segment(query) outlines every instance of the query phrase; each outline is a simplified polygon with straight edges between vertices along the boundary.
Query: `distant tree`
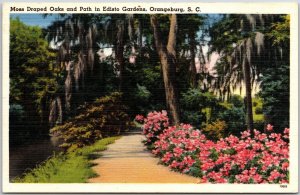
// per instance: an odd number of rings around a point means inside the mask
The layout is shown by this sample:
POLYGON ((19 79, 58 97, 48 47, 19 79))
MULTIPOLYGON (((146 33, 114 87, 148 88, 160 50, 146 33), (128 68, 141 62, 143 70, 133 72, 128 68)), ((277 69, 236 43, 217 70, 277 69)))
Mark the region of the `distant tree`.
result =
POLYGON ((216 50, 220 55, 221 59, 217 65, 217 69, 222 70, 223 74, 219 75, 221 79, 219 80, 218 89, 222 89, 223 96, 226 93, 231 93, 231 89, 243 84, 246 90, 246 98, 247 128, 253 130, 253 122, 252 99, 252 88, 255 83, 259 83, 259 80, 267 68, 271 66, 274 62, 280 58, 279 53, 281 49, 278 47, 273 47, 270 41, 266 36, 273 22, 280 20, 280 15, 261 15, 257 14, 255 15, 251 14, 249 15, 225 15, 219 22, 215 23, 210 32, 211 38, 211 52, 216 50))
POLYGON ((271 29, 266 35, 272 42, 272 46, 276 48, 280 48, 280 52, 278 57, 274 60, 273 65, 265 70, 261 79, 261 90, 259 94, 263 99, 263 112, 266 119, 266 123, 270 123, 274 125, 274 129, 278 131, 283 131, 285 127, 289 127, 290 111, 289 101, 290 99, 290 70, 289 66, 290 62, 290 17, 291 16, 287 15, 280 18, 280 20, 272 24, 271 29))
POLYGON ((49 105, 52 97, 59 88, 58 83, 57 71, 54 66, 55 56, 54 52, 49 50, 48 43, 44 38, 41 28, 28 26, 23 23, 18 19, 10 19, 10 51, 9 55, 10 63, 10 104, 11 108, 19 108, 12 110, 10 120, 11 118, 11 134, 18 133, 12 130, 21 131, 19 127, 22 127, 23 132, 23 136, 31 132, 31 135, 42 133, 41 131, 47 129, 48 125, 49 105), (22 126, 19 126, 14 123, 14 117, 18 117, 17 122, 20 116, 14 113, 18 110, 22 110, 22 126), (20 105, 18 106, 12 106, 14 105, 20 105))
POLYGON ((60 19, 55 21, 50 25, 46 29, 48 41, 54 43, 57 54, 56 68, 60 70, 60 73, 64 74, 63 88, 52 100, 50 108, 52 111, 49 118, 53 124, 71 114, 75 107, 83 101, 81 99, 88 100, 89 94, 83 97, 78 95, 75 97, 76 93, 73 92, 86 92, 89 85, 87 85, 90 78, 92 78, 95 65, 97 61, 95 57, 98 46, 96 41, 98 37, 98 21, 104 17, 102 16, 97 16, 93 14, 73 14, 69 15, 60 15, 60 19), (61 110, 59 116, 54 110, 61 110), (67 115, 65 117, 60 115, 67 115), (73 100, 77 99, 76 102, 73 100))
POLYGON ((205 64, 205 57, 202 58, 202 40, 201 36, 203 33, 201 29, 204 24, 205 18, 203 15, 187 14, 183 14, 181 15, 177 15, 178 19, 177 45, 177 56, 183 59, 179 59, 181 63, 185 59, 188 59, 188 64, 184 63, 180 65, 188 67, 188 75, 187 73, 189 83, 192 88, 196 88, 198 83, 196 66, 195 62, 195 58, 199 56, 200 64, 204 66, 205 64))

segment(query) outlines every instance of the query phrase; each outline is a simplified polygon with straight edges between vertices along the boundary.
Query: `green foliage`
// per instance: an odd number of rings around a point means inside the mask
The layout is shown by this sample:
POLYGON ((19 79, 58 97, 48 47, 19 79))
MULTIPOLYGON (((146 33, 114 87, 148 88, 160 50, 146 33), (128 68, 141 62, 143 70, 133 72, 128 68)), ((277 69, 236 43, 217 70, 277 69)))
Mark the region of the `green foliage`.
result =
POLYGON ((197 89, 190 88, 187 92, 182 94, 182 104, 187 108, 193 109, 195 107, 201 107, 201 108, 205 107, 209 107, 213 106, 217 104, 217 101, 216 96, 209 92, 201 92, 201 90, 197 89))
MULTIPOLYGON (((222 16, 219 21, 214 24, 210 30, 211 40, 210 54, 215 51, 221 54, 216 70, 217 70, 217 76, 215 90, 217 92, 222 96, 232 93, 231 89, 235 90, 238 86, 242 90, 242 85, 245 81, 243 71, 242 61, 243 56, 248 56, 243 60, 249 60, 249 65, 251 68, 249 75, 252 81, 251 85, 262 82, 266 82, 265 76, 269 75, 269 72, 280 68, 282 64, 289 64, 289 58, 290 54, 289 47, 290 15, 259 15, 235 15, 230 14, 222 16), (241 53, 246 51, 247 54, 241 55, 241 53), (241 52, 240 48, 244 48, 241 52)), ((268 106, 269 110, 263 111, 268 114, 277 112, 276 109, 281 109, 285 110, 289 107, 288 104, 282 104, 276 105, 275 101, 273 101, 274 105, 272 108, 268 106)), ((254 123, 262 123, 265 115, 253 113, 254 123)), ((243 84, 246 88, 250 89, 250 82, 243 84)), ((271 79, 267 82, 278 82, 277 78, 273 77, 273 81, 271 79)), ((277 128, 279 129, 283 128, 286 124, 283 124, 277 128)), ((271 92, 269 97, 264 96, 264 100, 267 98, 272 98, 271 92)), ((248 117, 252 117, 252 113, 248 112, 248 117)), ((247 93, 248 97, 252 94, 247 93)), ((274 90, 273 94, 278 92, 274 90)), ((273 100, 267 100, 268 103, 273 100)), ((287 71, 284 75, 288 75, 287 71)), ((284 94, 288 97, 288 93, 284 94)), ((266 106, 262 109, 265 110, 266 106)), ((285 84, 283 87, 287 87, 285 84)))
POLYGON ((265 116, 266 122, 272 124, 276 130, 283 129, 286 127, 289 127, 289 117, 290 113, 289 110, 290 88, 290 70, 289 66, 290 62, 290 52, 289 48, 290 44, 290 15, 286 15, 281 17, 279 21, 272 23, 271 31, 267 35, 271 40, 273 42, 273 46, 279 46, 281 49, 280 57, 277 58, 270 67, 265 70, 261 79, 261 90, 259 95, 263 100, 263 112, 265 116))
POLYGON ((288 44, 290 37, 290 15, 284 15, 286 16, 282 16, 282 21, 277 22, 272 24, 271 31, 267 34, 272 40, 273 38, 273 45, 277 45, 288 44))
POLYGON ((89 178, 97 176, 96 174, 91 168, 92 165, 90 161, 92 157, 97 157, 97 153, 106 149, 106 145, 113 143, 117 139, 120 137, 109 137, 101 140, 90 146, 87 146, 65 154, 55 154, 50 158, 33 169, 26 173, 21 177, 13 179, 12 183, 86 183, 89 178))
POLYGON ((150 96, 151 96, 151 92, 148 90, 147 89, 145 86, 140 86, 138 83, 137 85, 137 94, 136 92, 137 97, 141 100, 145 100, 145 101, 149 100, 150 96))
MULTIPOLYGON (((259 123, 264 123, 263 106, 263 100, 261 98, 257 97, 256 97, 252 99, 253 103, 253 115, 254 123, 258 124, 259 123)), ((261 126, 263 127, 258 129, 262 129, 265 127, 261 126)))
POLYGON ((182 122, 191 124, 196 127, 201 127, 202 123, 205 123, 210 117, 210 116, 217 111, 219 107, 218 105, 218 101, 215 96, 211 93, 207 92, 204 93, 200 91, 202 90, 190 88, 187 92, 183 93, 182 92, 182 97, 180 100, 182 111, 182 122))
POLYGON ((255 111, 255 115, 256 114, 258 115, 263 114, 262 108, 260 107, 256 107, 255 111))
POLYGON ((240 132, 246 129, 245 122, 246 118, 245 113, 245 111, 243 107, 239 108, 240 107, 233 107, 231 108, 226 110, 222 112, 219 112, 218 117, 221 120, 226 122, 227 126, 226 132, 225 135, 227 135, 231 133, 237 135, 239 135, 240 132))
POLYGON ((231 15, 227 17, 226 16, 222 16, 221 20, 215 23, 214 24, 210 30, 210 35, 212 39, 212 46, 210 50, 212 51, 216 51, 221 54, 221 51, 225 51, 225 53, 230 52, 233 50, 234 46, 232 43, 236 43, 243 38, 243 34, 239 31, 242 30, 238 27, 240 26, 239 21, 240 23, 238 16, 231 15))
POLYGON ((150 91, 148 90, 146 86, 142 86, 138 84, 137 83, 137 88, 135 92, 134 93, 133 99, 137 100, 134 102, 140 102, 136 106, 140 111, 140 113, 146 113, 149 109, 149 105, 150 99, 152 95, 150 91))
MULTIPOLYGON (((126 89, 124 92, 124 100, 130 108, 130 112, 129 114, 133 117, 138 114, 146 114, 153 110, 160 110, 165 109, 165 94, 163 81, 161 73, 160 64, 156 61, 151 60, 146 57, 137 56, 135 64, 126 63, 126 78, 131 78, 126 80, 124 84, 126 89)), ((156 58, 155 55, 158 55, 151 49, 149 49, 148 54, 151 55, 150 58, 156 58)))
POLYGON ((10 57, 10 95, 9 99, 11 108, 14 105, 19 105, 22 109, 22 118, 16 109, 10 109, 10 142, 15 144, 18 143, 22 143, 32 137, 43 134, 47 134, 48 109, 49 107, 51 96, 59 90, 59 74, 54 66, 55 60, 55 54, 48 47, 48 42, 42 37, 44 36, 41 28, 28 26, 23 23, 18 19, 10 19, 10 49, 9 53, 10 57))
POLYGON ((18 19, 11 19, 10 24, 10 79, 10 102, 21 102, 24 96, 24 94, 33 96, 35 99, 38 106, 40 103, 40 99, 45 96, 46 93, 50 93, 52 94, 56 91, 57 85, 56 78, 53 74, 53 65, 55 58, 54 53, 49 50, 47 41, 42 38, 42 30, 38 27, 31 27, 24 24, 18 19), (25 92, 24 88, 28 89, 25 92))
MULTIPOLYGON (((270 21, 266 15, 261 16, 265 23, 258 22, 253 26, 247 15, 232 14, 226 15, 217 15, 215 22, 211 20, 205 20, 207 15, 191 15, 178 15, 178 30, 176 36, 177 64, 175 77, 181 94, 180 101, 182 122, 189 123, 199 128, 218 120, 225 121, 227 125, 227 131, 239 131, 244 129, 245 115, 243 99, 239 96, 233 95, 229 96, 228 102, 219 103, 219 97, 223 100, 232 90, 236 90, 243 81, 241 67, 230 66, 232 54, 242 40, 254 36, 255 32, 261 32, 265 35, 264 42, 272 41, 273 45, 289 48, 289 30, 290 16, 274 15, 270 21), (197 43, 195 49, 196 54, 200 56, 199 44, 205 43, 202 38, 209 35, 209 53, 215 51, 222 54, 216 66, 216 75, 211 75, 207 72, 196 74, 198 83, 205 83, 207 90, 190 89, 190 85, 191 41, 193 37, 197 43), (214 91, 220 94, 218 98, 207 91, 214 91), (209 22, 210 30, 206 29, 205 22, 209 22), (203 74, 208 74, 206 78, 203 74)), ((130 23, 125 14, 111 15, 97 15, 93 14, 81 15, 71 14, 60 21, 56 21, 48 28, 49 40, 58 35, 52 30, 61 27, 63 31, 74 35, 70 38, 74 43, 69 47, 73 56, 69 56, 74 63, 78 62, 79 53, 86 45, 84 40, 77 42, 78 37, 87 35, 78 31, 79 26, 87 32, 91 26, 96 27, 98 32, 92 42, 95 59, 92 70, 89 66, 79 81, 79 91, 72 89, 71 112, 63 110, 63 120, 75 117, 59 127, 65 132, 75 132, 80 135, 77 139, 70 134, 63 136, 67 141, 64 147, 71 147, 73 142, 80 141, 79 147, 87 144, 96 137, 102 137, 119 130, 110 130, 114 125, 110 123, 109 128, 103 128, 109 119, 100 117, 95 119, 92 113, 103 113, 100 107, 92 103, 75 111, 75 108, 85 102, 92 102, 95 98, 118 90, 119 80, 118 74, 119 68, 113 55, 100 61, 95 53, 99 47, 111 46, 116 49, 118 23, 124 22, 124 27, 130 23), (78 20, 83 23, 76 27, 78 20)), ((60 96, 63 105, 64 82, 66 77, 66 72, 63 67, 56 67, 56 57, 54 53, 48 49, 48 43, 43 38, 43 31, 38 27, 30 27, 25 25, 17 19, 12 19, 10 29, 10 75, 10 105, 19 105, 22 109, 22 113, 17 109, 11 109, 11 120, 20 122, 26 129, 18 129, 19 132, 34 131, 42 126, 48 127, 49 104, 54 96, 60 96)), ((124 42, 124 58, 123 101, 129 108, 127 112, 129 116, 147 113, 151 110, 158 110, 167 109, 161 66, 156 49, 148 15, 138 15, 133 18, 131 32, 140 32, 129 35, 126 29, 122 38, 124 42), (130 63, 128 58, 134 54, 136 58, 135 63, 130 63), (136 42, 141 34, 143 44, 136 42), (133 45, 136 51, 132 52, 133 45)), ((258 76, 251 80, 262 81, 265 89, 269 90, 267 86, 275 77, 268 79, 270 63, 260 62, 252 70, 258 70, 258 76)), ((268 96, 262 95, 266 103, 263 108, 263 112, 269 115, 278 112, 273 104, 277 104, 277 94, 273 97, 269 91, 268 96)), ((163 38, 167 37, 169 32, 169 15, 158 15, 163 38)), ((261 114, 261 107, 253 98, 254 112, 254 122, 262 122, 265 116, 261 114)), ((58 43, 66 38, 64 34, 60 34, 57 38, 58 43)), ((279 57, 279 53, 276 48, 269 55, 279 57)), ((284 60, 288 62, 284 52, 289 50, 283 48, 284 60)), ((282 65, 275 63, 272 67, 276 69, 282 65)), ((278 104, 285 107, 277 110, 288 108, 286 104, 278 104)), ((272 94, 277 93, 273 89, 272 94)))
POLYGON ((120 133, 125 131, 132 125, 129 117, 127 113, 127 107, 121 103, 121 93, 115 92, 109 96, 105 96, 97 99, 93 103, 82 106, 77 110, 79 114, 62 125, 59 125, 51 129, 51 133, 56 135, 64 141, 60 146, 71 151, 84 146, 89 145, 102 138, 113 135, 119 135, 120 133))
POLYGON ((271 69, 267 72, 262 79, 261 86, 261 90, 259 94, 263 101, 263 111, 267 121, 266 122, 274 125, 274 129, 284 129, 285 127, 289 127, 289 88, 290 87, 289 80, 289 70, 290 70, 288 65, 283 65, 273 69, 271 69))
POLYGON ((232 95, 228 101, 228 103, 234 104, 232 105, 235 107, 236 107, 240 108, 244 106, 244 102, 242 97, 238 95, 232 95))
POLYGON ((217 121, 207 124, 206 125, 203 129, 204 133, 209 137, 207 138, 214 140, 218 140, 223 137, 224 137, 225 133, 225 129, 227 128, 226 122, 224 121, 217 120, 217 121))

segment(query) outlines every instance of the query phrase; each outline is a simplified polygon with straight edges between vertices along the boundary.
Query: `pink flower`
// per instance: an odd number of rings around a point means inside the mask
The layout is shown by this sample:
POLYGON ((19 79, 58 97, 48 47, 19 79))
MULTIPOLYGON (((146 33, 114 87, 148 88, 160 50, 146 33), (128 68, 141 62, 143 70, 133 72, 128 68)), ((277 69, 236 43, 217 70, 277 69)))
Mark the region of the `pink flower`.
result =
POLYGON ((262 177, 258 174, 256 174, 252 176, 253 179, 255 183, 261 183, 262 181, 262 177))
POLYGON ((255 129, 253 130, 254 132, 255 137, 256 136, 260 134, 260 131, 259 131, 255 129))
POLYGON ((284 133, 285 134, 289 134, 290 130, 289 128, 285 128, 284 133))
POLYGON ((201 169, 204 171, 206 171, 214 167, 216 165, 212 162, 206 162, 201 165, 201 169))
POLYGON ((165 128, 169 126, 169 123, 168 122, 164 122, 163 125, 165 128))
POLYGON ((189 172, 190 170, 190 168, 185 168, 185 170, 184 168, 182 172, 185 173, 189 172))
POLYGON ((183 153, 183 149, 182 149, 178 147, 177 147, 173 149, 174 153, 175 158, 176 157, 178 157, 183 153))
POLYGON ((240 137, 243 138, 243 139, 249 137, 251 135, 250 130, 248 130, 241 133, 242 136, 240 137))
POLYGON ((290 129, 289 128, 285 128, 284 132, 284 136, 282 136, 286 139, 290 139, 289 138, 290 129))
POLYGON ((191 137, 198 138, 200 135, 200 131, 198 130, 193 130, 191 133, 191 137))
POLYGON ((166 110, 162 110, 162 114, 163 116, 167 116, 167 111, 166 110))
POLYGON ((168 166, 171 168, 176 168, 181 164, 176 161, 174 159, 171 164, 168 166))
POLYGON ((149 133, 149 135, 148 133, 146 137, 151 138, 155 135, 153 133, 149 133))
POLYGON ((169 162, 170 160, 173 156, 170 152, 168 152, 163 156, 162 161, 165 163, 169 162))
POLYGON ((268 181, 271 182, 272 182, 276 179, 277 179, 283 175, 281 174, 276 170, 273 170, 270 174, 269 178, 268 176, 268 181))
POLYGON ((287 180, 283 179, 279 182, 282 183, 289 183, 287 180))
POLYGON ((136 121, 141 122, 144 120, 144 116, 140 115, 137 115, 135 118, 136 121))
POLYGON ((195 162, 196 161, 189 156, 185 156, 187 157, 184 157, 183 161, 186 165, 187 163, 187 167, 188 165, 189 167, 193 165, 195 162))
POLYGON ((205 176, 204 175, 201 179, 201 183, 207 183, 208 182, 208 178, 205 176))
POLYGON ((273 130, 273 126, 270 124, 268 124, 266 129, 268 130, 266 131, 272 131, 273 130))
POLYGON ((156 155, 160 152, 159 149, 156 149, 152 150, 152 153, 156 155))
POLYGON ((287 170, 289 166, 289 163, 287 162, 282 163, 282 167, 281 165, 282 170, 287 170))

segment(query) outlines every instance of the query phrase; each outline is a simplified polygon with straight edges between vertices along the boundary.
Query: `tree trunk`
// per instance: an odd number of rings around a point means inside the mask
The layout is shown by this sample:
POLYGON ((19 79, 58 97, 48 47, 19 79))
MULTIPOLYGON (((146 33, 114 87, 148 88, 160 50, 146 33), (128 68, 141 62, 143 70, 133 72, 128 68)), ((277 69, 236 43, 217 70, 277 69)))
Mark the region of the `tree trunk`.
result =
POLYGON ((253 131, 253 119, 252 104, 251 87, 250 67, 250 65, 248 61, 247 60, 246 56, 244 56, 243 63, 243 71, 245 84, 246 92, 246 104, 247 122, 247 128, 251 131, 253 131))
MULTIPOLYGON (((141 53, 143 45, 143 29, 142 24, 143 20, 140 18, 138 18, 138 45, 140 52, 141 53)), ((137 17, 142 17, 140 16, 139 16, 137 17)))
POLYGON ((177 16, 174 14, 172 14, 170 20, 170 27, 167 46, 162 41, 161 33, 157 19, 155 15, 151 15, 151 24, 153 28, 154 32, 155 43, 156 49, 160 58, 161 65, 162 69, 164 84, 166 96, 166 101, 168 109, 171 115, 171 122, 177 125, 180 123, 178 97, 175 78, 176 74, 176 52, 175 50, 176 44, 177 16))
POLYGON ((195 51, 196 48, 195 33, 192 31, 189 32, 190 46, 190 55, 191 59, 190 66, 190 83, 192 88, 195 88, 197 84, 196 74, 197 72, 196 73, 195 58, 195 54, 196 56, 195 51))
POLYGON ((116 48, 115 55, 116 53, 116 58, 119 68, 119 91, 123 92, 124 90, 123 82, 124 78, 124 54, 123 56, 124 50, 124 30, 125 26, 123 21, 120 21, 118 25, 117 23, 117 33, 116 48))

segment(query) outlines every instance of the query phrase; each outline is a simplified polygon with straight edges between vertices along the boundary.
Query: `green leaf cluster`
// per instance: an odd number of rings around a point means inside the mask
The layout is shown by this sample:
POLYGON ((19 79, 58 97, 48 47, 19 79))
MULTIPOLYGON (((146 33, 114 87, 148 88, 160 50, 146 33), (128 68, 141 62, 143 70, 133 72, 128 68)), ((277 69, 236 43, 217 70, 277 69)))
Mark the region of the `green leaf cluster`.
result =
POLYGON ((102 138, 114 135, 118 135, 122 132, 126 131, 132 124, 131 120, 126 112, 127 108, 121 101, 122 94, 118 92, 115 92, 110 95, 102 97, 97 99, 92 103, 81 106, 76 112, 80 113, 73 118, 61 125, 56 126, 49 131, 53 134, 64 140, 60 147, 67 149, 71 151, 84 146, 89 145, 102 138))
POLYGON ((39 27, 35 26, 28 26, 23 23, 18 19, 10 19, 10 37, 9 58, 10 94, 9 99, 11 108, 10 113, 10 134, 11 138, 10 141, 14 143, 20 142, 20 143, 34 135, 47 134, 47 125, 50 101, 52 97, 60 88, 59 81, 61 76, 55 66, 55 52, 49 48, 49 44, 44 38, 43 30, 39 27), (19 111, 13 108, 14 106, 19 106, 19 111))

